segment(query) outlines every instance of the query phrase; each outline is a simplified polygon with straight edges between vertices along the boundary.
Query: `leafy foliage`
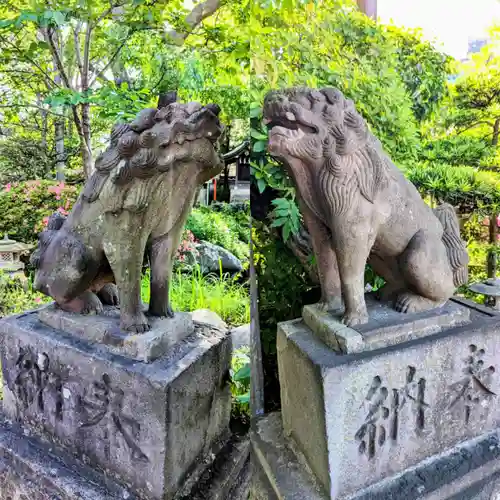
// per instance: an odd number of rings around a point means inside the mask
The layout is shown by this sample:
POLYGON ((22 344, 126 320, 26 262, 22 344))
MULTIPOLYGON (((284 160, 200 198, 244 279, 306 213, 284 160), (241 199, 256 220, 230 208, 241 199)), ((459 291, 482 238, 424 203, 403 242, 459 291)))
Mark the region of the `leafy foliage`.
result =
POLYGON ((49 216, 56 211, 66 214, 70 210, 78 195, 78 187, 52 181, 40 180, 6 184, 0 192, 0 232, 7 233, 15 239, 27 243, 34 243, 37 239, 37 235, 43 228, 49 216))
MULTIPOLYGON (((170 296, 174 310, 181 311, 192 311, 198 309, 209 309, 219 315, 228 325, 237 326, 250 322, 250 309, 248 288, 243 284, 238 283, 237 280, 225 275, 215 276, 203 276, 199 268, 190 273, 182 273, 180 270, 174 273, 170 287, 170 296)), ((141 293, 143 301, 149 302, 150 293, 149 282, 149 272, 147 272, 142 281, 141 293)))
POLYGON ((186 224, 186 228, 190 230, 197 239, 207 241, 219 245, 233 253, 238 259, 248 260, 249 254, 248 240, 249 224, 249 216, 248 211, 244 216, 240 215, 236 217, 228 211, 224 213, 212 210, 210 207, 199 207, 191 213, 186 224))

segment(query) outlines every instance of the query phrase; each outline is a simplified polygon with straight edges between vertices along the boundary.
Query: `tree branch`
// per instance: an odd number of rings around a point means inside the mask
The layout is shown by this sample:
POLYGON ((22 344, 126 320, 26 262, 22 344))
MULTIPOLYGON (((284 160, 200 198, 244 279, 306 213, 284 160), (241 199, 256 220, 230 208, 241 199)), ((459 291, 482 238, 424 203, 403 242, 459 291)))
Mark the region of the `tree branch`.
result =
POLYGON ((0 108, 23 108, 28 107, 38 109, 52 115, 65 118, 65 115, 58 113, 52 111, 46 108, 41 107, 41 106, 30 104, 12 104, 10 105, 0 105, 0 108))
POLYGON ((217 11, 221 6, 221 0, 206 0, 200 3, 195 6, 185 19, 185 29, 179 30, 172 29, 165 32, 166 41, 181 46, 186 39, 201 23, 205 19, 209 17, 217 11))
POLYGON ((55 43, 52 36, 52 30, 49 28, 43 31, 52 53, 58 71, 64 84, 67 89, 72 89, 71 84, 64 68, 59 52, 55 43))
POLYGON ((76 28, 74 30, 74 37, 75 51, 77 64, 81 75, 83 74, 83 64, 81 56, 80 47, 80 42, 79 37, 82 24, 81 20, 77 24, 76 28))
POLYGON ((490 125, 488 126, 493 127, 494 125, 494 123, 486 120, 480 120, 468 125, 468 126, 463 129, 459 131, 457 131, 457 135, 460 135, 468 130, 480 125, 483 124, 490 125))
POLYGON ((83 60, 82 79, 82 91, 88 90, 89 86, 89 75, 90 53, 90 48, 92 31, 92 27, 91 22, 87 23, 87 27, 85 35, 84 54, 83 60))
POLYGON ((102 76, 113 63, 116 58, 130 37, 129 35, 127 38, 122 41, 122 42, 105 65, 95 76, 92 80, 90 84, 90 87, 102 76))

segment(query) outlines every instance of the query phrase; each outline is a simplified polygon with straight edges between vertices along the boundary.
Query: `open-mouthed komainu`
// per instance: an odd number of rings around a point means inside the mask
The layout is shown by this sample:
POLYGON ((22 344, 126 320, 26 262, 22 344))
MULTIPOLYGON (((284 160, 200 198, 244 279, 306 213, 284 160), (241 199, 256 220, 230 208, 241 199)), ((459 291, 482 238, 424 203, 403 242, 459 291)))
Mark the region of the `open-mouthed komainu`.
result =
POLYGON ((305 223, 311 235, 319 272, 324 303, 329 309, 339 307, 341 296, 345 305, 344 324, 351 325, 367 323, 368 317, 364 296, 364 270, 367 260, 386 281, 383 298, 394 301, 395 308, 402 312, 417 312, 441 306, 453 294, 456 287, 467 282, 468 254, 460 237, 458 220, 452 206, 444 204, 433 210, 425 204, 417 190, 387 156, 352 102, 336 89, 328 88, 319 90, 297 88, 269 92, 264 102, 264 117, 269 129, 269 152, 285 163, 297 189, 299 202, 305 223))

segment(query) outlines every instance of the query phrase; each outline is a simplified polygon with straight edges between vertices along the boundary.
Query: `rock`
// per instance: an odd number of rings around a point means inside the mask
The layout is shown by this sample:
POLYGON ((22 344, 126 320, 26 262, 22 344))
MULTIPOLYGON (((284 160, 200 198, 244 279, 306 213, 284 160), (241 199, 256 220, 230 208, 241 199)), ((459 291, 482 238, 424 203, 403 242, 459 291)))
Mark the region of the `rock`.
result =
POLYGON ((242 347, 250 345, 250 324, 245 324, 235 328, 231 330, 231 334, 233 350, 238 349, 242 347))
POLYGON ((230 252, 222 247, 205 241, 200 242, 195 244, 195 248, 199 254, 197 260, 201 268, 203 274, 214 272, 218 273, 220 269, 219 259, 221 263, 223 271, 230 272, 241 272, 243 268, 242 262, 230 252))
POLYGON ((199 309, 192 312, 191 315, 193 322, 209 326, 216 328, 220 330, 227 330, 227 325, 218 314, 210 310, 206 309, 199 309))

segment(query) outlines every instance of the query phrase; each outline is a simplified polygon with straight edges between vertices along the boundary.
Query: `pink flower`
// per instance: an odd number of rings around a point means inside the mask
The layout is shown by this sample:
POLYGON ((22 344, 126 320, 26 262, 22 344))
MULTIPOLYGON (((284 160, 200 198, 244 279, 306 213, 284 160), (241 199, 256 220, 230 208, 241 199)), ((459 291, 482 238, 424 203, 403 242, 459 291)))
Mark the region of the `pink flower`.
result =
POLYGON ((39 297, 37 297, 34 299, 36 303, 41 303, 42 299, 39 297))
POLYGON ((43 225, 46 226, 47 226, 49 218, 47 215, 46 218, 45 216, 42 220, 43 225))
POLYGON ((9 192, 12 188, 12 187, 11 183, 7 183, 9 184, 6 184, 4 190, 5 192, 9 192))

